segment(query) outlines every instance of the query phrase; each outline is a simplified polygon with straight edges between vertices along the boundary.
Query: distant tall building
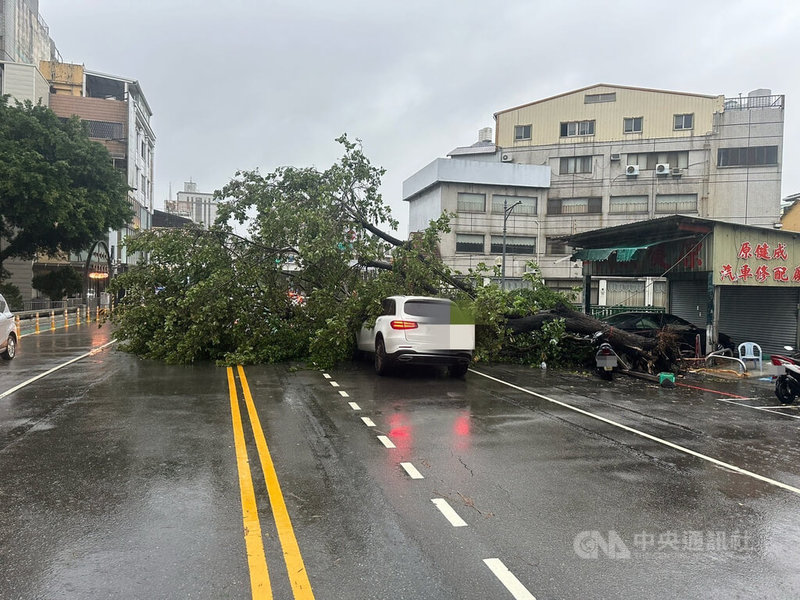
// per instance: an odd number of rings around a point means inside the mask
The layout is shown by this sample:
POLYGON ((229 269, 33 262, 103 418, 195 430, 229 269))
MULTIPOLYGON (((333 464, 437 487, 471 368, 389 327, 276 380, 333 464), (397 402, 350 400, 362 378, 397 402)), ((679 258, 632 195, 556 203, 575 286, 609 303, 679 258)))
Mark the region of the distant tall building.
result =
POLYGON ((217 215, 218 206, 217 201, 212 193, 205 193, 197 191, 197 184, 191 180, 184 183, 184 190, 177 192, 177 199, 173 201, 172 199, 166 201, 166 211, 172 214, 189 218, 194 222, 204 226, 207 230, 214 222, 217 215))
POLYGON ((43 60, 59 60, 59 55, 55 45, 49 34, 49 28, 39 14, 39 0, 0 0, 0 61, 37 65, 43 60))

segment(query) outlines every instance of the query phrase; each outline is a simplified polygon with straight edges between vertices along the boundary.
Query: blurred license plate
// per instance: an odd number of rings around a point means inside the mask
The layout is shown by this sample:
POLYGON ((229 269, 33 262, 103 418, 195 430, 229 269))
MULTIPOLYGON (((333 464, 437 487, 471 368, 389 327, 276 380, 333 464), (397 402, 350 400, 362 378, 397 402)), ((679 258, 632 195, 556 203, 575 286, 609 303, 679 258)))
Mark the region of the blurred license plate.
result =
POLYGON ((597 356, 596 359, 597 363, 597 367, 609 368, 613 368, 617 366, 617 358, 612 355, 610 356, 597 356))

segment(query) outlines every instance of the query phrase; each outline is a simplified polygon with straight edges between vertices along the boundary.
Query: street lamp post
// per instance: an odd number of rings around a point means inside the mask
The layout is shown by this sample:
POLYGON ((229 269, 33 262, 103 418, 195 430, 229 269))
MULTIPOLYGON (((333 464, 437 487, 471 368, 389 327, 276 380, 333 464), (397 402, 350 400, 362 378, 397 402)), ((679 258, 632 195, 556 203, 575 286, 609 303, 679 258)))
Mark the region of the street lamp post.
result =
POLYGON ((536 260, 537 268, 539 271, 540 276, 541 274, 540 254, 541 230, 541 224, 539 220, 535 219, 530 219, 537 225, 536 248, 536 260))
POLYGON ((507 198, 504 198, 503 234, 502 249, 501 283, 501 289, 505 291, 505 274, 506 252, 506 241, 507 221, 511 213, 516 206, 523 202, 519 201, 508 207, 507 198))

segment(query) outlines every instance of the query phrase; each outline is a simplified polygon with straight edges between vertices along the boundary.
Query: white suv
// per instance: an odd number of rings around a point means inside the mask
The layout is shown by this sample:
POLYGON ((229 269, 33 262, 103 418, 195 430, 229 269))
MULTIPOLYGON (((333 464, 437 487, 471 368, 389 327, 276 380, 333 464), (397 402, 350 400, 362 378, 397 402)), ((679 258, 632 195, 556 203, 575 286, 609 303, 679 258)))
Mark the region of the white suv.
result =
POLYGON ((16 354, 17 344, 17 335, 14 317, 2 295, 0 295, 0 357, 6 360, 10 360, 14 358, 16 354))
POLYGON ((474 320, 449 299, 414 296, 392 296, 382 301, 382 311, 373 328, 363 326, 357 336, 357 346, 360 351, 374 354, 374 363, 377 374, 384 375, 393 364, 416 364, 448 366, 451 376, 460 377, 465 374, 471 361, 475 343, 474 320))

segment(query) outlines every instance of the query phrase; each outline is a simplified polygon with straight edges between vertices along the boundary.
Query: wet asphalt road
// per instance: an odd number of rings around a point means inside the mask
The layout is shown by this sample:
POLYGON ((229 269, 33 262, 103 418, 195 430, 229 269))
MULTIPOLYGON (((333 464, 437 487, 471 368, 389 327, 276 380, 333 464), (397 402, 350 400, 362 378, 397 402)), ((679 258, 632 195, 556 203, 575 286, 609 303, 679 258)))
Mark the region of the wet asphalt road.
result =
MULTIPOLYGON (((621 376, 609 384, 586 374, 508 366, 479 366, 463 380, 451 380, 437 371, 407 371, 378 379, 366 363, 355 363, 325 373, 282 365, 247 367, 244 371, 313 596, 292 588, 285 529, 277 525, 277 503, 260 463, 257 429, 246 410, 241 379, 236 373, 235 404, 240 407, 266 565, 273 598, 364 599, 799 598, 800 461, 798 409, 756 410, 777 404, 767 382, 683 381, 715 392, 681 386, 672 390, 621 376)), ((179 367, 138 360, 109 346, 10 393, 17 385, 109 342, 109 329, 86 325, 24 338, 16 360, 0 363, 0 598, 270 598, 250 592, 256 563, 246 548, 243 509, 227 370, 210 365, 179 367)))

